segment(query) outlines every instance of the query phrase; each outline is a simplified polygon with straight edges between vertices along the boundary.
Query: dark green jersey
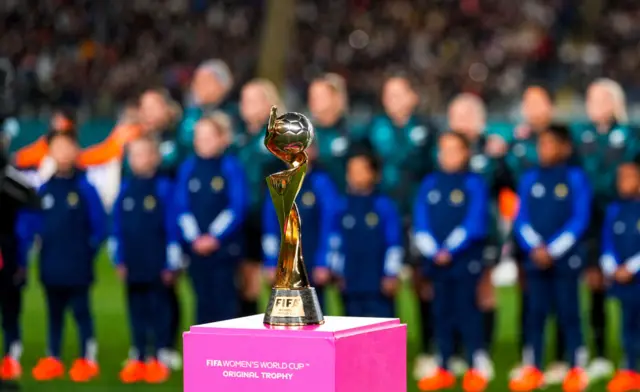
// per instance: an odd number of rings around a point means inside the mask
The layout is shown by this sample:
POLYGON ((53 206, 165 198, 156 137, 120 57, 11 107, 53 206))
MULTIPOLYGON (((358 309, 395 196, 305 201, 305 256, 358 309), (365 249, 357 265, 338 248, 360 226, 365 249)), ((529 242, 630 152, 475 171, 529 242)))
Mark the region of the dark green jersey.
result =
POLYGON ((208 105, 200 106, 192 105, 185 108, 182 120, 178 128, 177 135, 177 141, 181 149, 188 154, 193 152, 193 136, 195 124, 199 121, 202 116, 207 114, 211 114, 217 111, 221 111, 229 116, 233 121, 238 122, 237 106, 229 102, 226 102, 221 105, 208 105))
POLYGON ((244 168, 246 174, 250 192, 250 212, 253 214, 259 214, 262 209, 267 190, 266 177, 271 174, 286 168, 285 164, 271 154, 264 144, 264 140, 266 133, 266 124, 258 133, 252 134, 247 131, 245 124, 241 123, 239 128, 235 134, 233 146, 231 150, 240 160, 244 168))
POLYGON ((489 236, 491 244, 501 244, 502 240, 498 226, 498 217, 497 198, 500 190, 504 187, 510 187, 512 182, 509 171, 507 169, 504 157, 496 158, 489 156, 486 152, 487 137, 483 134, 476 142, 471 144, 471 155, 469 163, 469 167, 470 171, 479 175, 484 179, 487 188, 490 192, 490 210, 491 215, 489 231, 489 236))
MULTIPOLYGON (((176 141, 176 134, 174 130, 168 130, 158 134, 159 139, 158 143, 161 160, 159 171, 164 175, 173 178, 176 176, 178 167, 181 163, 188 153, 182 149, 180 144, 176 141)), ((126 177, 131 175, 131 171, 128 160, 126 155, 125 155, 122 162, 122 175, 126 177)))
POLYGON ((513 134, 513 138, 510 144, 506 157, 506 164, 509 170, 511 176, 515 183, 513 187, 517 186, 518 181, 524 173, 538 165, 537 142, 537 133, 532 130, 527 124, 521 124, 514 129, 513 134))
POLYGON ((381 190, 392 197, 398 204, 403 215, 410 214, 414 195, 421 179, 433 170, 433 162, 431 158, 436 140, 436 131, 428 122, 414 115, 410 119, 404 127, 395 126, 387 115, 381 115, 374 118, 370 125, 368 133, 368 139, 375 152, 383 160, 381 190))
POLYGON ((592 124, 578 124, 572 127, 572 134, 575 151, 575 157, 577 161, 586 172, 594 191, 595 201, 599 207, 604 208, 606 204, 616 197, 616 170, 619 164, 633 160, 639 152, 638 135, 629 127, 625 125, 615 124, 603 133, 592 124))
POLYGON ((345 118, 343 118, 334 125, 329 127, 315 126, 315 134, 318 150, 317 165, 323 169, 329 175, 340 191, 344 191, 346 186, 345 173, 346 175, 346 160, 351 141, 351 135, 345 118))

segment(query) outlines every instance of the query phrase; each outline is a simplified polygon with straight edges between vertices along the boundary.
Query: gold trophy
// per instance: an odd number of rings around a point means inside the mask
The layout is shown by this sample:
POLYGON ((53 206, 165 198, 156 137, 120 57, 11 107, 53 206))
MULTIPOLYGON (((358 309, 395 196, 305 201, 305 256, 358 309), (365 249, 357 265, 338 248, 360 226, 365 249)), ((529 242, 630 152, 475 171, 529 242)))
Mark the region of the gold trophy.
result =
POLYGON ((281 241, 274 285, 264 319, 264 324, 280 326, 299 326, 324 324, 324 318, 315 289, 311 287, 304 263, 302 252, 300 216, 295 200, 299 192, 308 168, 306 150, 312 143, 314 136, 314 128, 308 118, 301 114, 290 112, 278 117, 275 105, 271 110, 265 141, 266 148, 274 155, 288 165, 289 169, 269 175, 266 180, 278 219, 281 232, 281 241))

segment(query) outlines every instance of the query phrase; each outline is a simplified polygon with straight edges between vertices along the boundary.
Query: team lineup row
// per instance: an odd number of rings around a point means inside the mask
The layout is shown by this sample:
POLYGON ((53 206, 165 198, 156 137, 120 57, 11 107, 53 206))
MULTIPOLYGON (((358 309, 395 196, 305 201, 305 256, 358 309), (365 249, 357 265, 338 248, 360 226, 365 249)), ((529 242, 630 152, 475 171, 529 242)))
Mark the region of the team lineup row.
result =
MULTIPOLYGON (((348 315, 393 315, 392 297, 397 287, 396 277, 404 256, 403 218, 413 214, 414 244, 424 260, 420 275, 432 281, 435 339, 443 370, 421 381, 422 388, 444 388, 451 381, 446 369, 451 337, 445 336, 452 326, 477 326, 471 331, 460 330, 473 370, 465 380, 469 390, 477 390, 488 381, 487 357, 475 354, 486 349, 481 322, 477 324, 475 292, 485 266, 485 256, 479 251, 501 242, 490 206, 495 205, 496 186, 511 182, 520 195, 521 209, 515 224, 516 239, 531 265, 566 264, 566 273, 540 274, 540 289, 545 293, 561 278, 575 283, 585 257, 575 254, 583 237, 599 242, 605 206, 616 199, 614 167, 634 159, 636 139, 629 128, 615 122, 612 109, 605 121, 575 129, 572 139, 566 130, 534 124, 520 131, 505 158, 500 158, 500 145, 466 133, 463 125, 450 127, 466 138, 442 136, 437 141, 434 133, 411 136, 421 126, 396 127, 388 117, 385 126, 406 132, 407 139, 429 149, 400 156, 409 160, 393 163, 393 149, 385 156, 389 144, 381 132, 371 132, 369 147, 345 155, 342 177, 346 171, 347 196, 340 196, 342 185, 332 186, 331 169, 324 173, 318 161, 299 196, 304 230, 316 230, 315 234, 303 233, 306 262, 313 270, 314 283, 321 287, 333 273, 339 276, 348 315), (529 213, 530 221, 523 218, 524 205, 532 211, 558 208, 557 221, 534 222, 543 214, 529 213), (559 164, 569 158, 564 147, 571 138, 576 149, 570 160, 585 168, 584 176, 559 164), (555 156, 533 179, 519 174, 537 167, 540 150, 555 156), (382 159, 381 167, 369 151, 371 147, 382 159), (584 221, 572 222, 574 208, 584 221), (587 233, 590 220, 598 234, 587 233), (372 192, 381 177, 381 192, 372 192), (446 313, 453 308, 461 310, 460 315, 446 313), (431 172, 435 172, 418 187, 421 179, 431 172), (532 203, 525 205, 526 195, 531 195, 532 203), (467 165, 475 174, 466 174, 467 165)), ((206 119, 196 124, 194 138, 195 156, 183 163, 174 183, 148 174, 155 172, 154 141, 143 138, 129 145, 128 163, 134 175, 123 183, 112 214, 114 225, 110 245, 116 264, 130 286, 130 308, 166 301, 164 287, 173 280, 170 271, 179 267, 181 249, 190 256, 189 268, 197 298, 198 323, 237 316, 237 304, 214 300, 236 290, 234 280, 237 264, 256 236, 245 236, 246 226, 258 225, 267 267, 272 266, 278 247, 277 223, 264 204, 264 194, 249 186, 252 177, 231 154, 223 154, 231 138, 217 121, 206 119), (166 249, 156 246, 167 242, 166 249)), ((43 213, 26 215, 17 231, 28 248, 35 232, 41 237, 41 277, 47 289, 48 308, 62 311, 71 305, 82 324, 82 314, 89 314, 85 291, 76 288, 91 285, 91 261, 107 232, 105 216, 100 217, 99 199, 86 180, 63 175, 75 164, 74 144, 56 134, 50 141, 50 153, 59 170, 42 188, 43 213), (86 231, 86 241, 66 235, 86 231)), ((136 367, 146 356, 145 328, 154 330, 158 350, 162 350, 167 321, 158 322, 163 306, 144 319, 144 311, 131 311, 142 333, 133 332, 139 356, 136 367)), ((58 332, 53 311, 50 316, 50 350, 54 359, 59 355, 58 332)), ((94 374, 95 359, 89 343, 83 345, 84 375, 94 374)), ((537 336, 526 336, 527 347, 533 346, 535 370, 541 367, 537 336)), ((549 312, 529 295, 536 324, 549 312)), ((473 97, 462 97, 458 102, 467 112, 477 110, 473 97)), ((575 337, 572 313, 567 310, 566 335, 575 337)), ((60 366, 39 366, 35 370, 59 374, 60 366)), ((93 334, 89 318, 83 342, 91 342, 93 334)), ((575 353, 583 345, 572 340, 566 352, 575 353)), ((566 309, 577 307, 577 297, 562 295, 570 300, 566 309)), ((569 374, 581 384, 584 375, 577 371, 569 374)), ((523 372, 521 378, 535 379, 536 372, 523 372)), ((318 130, 318 144, 321 151, 324 135, 318 130)), ((570 362, 580 368, 577 353, 570 362)), ((604 87, 601 92, 606 97, 611 93, 604 87)), ((629 257, 617 256, 620 264, 629 257)), ((156 367, 164 370, 159 360, 156 367)))

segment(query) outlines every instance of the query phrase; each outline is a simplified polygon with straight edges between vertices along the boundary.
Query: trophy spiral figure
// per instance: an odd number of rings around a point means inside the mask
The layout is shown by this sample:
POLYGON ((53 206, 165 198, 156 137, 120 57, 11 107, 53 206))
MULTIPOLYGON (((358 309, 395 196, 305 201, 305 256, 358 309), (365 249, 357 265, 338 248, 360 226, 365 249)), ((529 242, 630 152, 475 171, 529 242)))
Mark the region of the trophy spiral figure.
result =
POLYGON ((295 201, 307 171, 307 156, 305 149, 313 142, 314 130, 312 125, 306 117, 297 113, 288 113, 276 118, 277 109, 272 107, 265 144, 270 152, 289 165, 289 169, 270 175, 267 180, 278 217, 280 226, 283 230, 276 279, 274 287, 279 288, 297 288, 308 287, 309 283, 303 261, 302 252, 299 212, 295 201))
POLYGON ((281 242, 274 287, 265 317, 265 323, 273 325, 306 325, 323 323, 323 318, 315 291, 310 285, 302 254, 300 215, 295 201, 307 171, 308 159, 305 151, 312 143, 314 136, 314 128, 310 121, 304 116, 298 113, 286 113, 278 117, 275 105, 271 110, 265 141, 265 145, 270 152, 288 165, 289 169, 267 176, 267 183, 281 229, 281 242))

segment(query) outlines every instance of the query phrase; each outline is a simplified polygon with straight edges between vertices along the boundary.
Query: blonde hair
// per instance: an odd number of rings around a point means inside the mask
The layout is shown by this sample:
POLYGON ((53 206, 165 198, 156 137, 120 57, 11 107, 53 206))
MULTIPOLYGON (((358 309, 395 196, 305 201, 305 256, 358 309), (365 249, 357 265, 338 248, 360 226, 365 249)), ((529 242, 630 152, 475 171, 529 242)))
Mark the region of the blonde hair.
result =
POLYGON ((624 91, 620 85, 620 84, 613 80, 608 78, 600 78, 591 83, 590 88, 597 86, 603 87, 612 97, 614 105, 613 114, 614 117, 617 122, 624 124, 628 122, 628 117, 626 107, 626 99, 624 91))
POLYGON ((281 98, 278 90, 274 83, 267 79, 263 78, 255 78, 245 84, 244 88, 251 86, 255 86, 261 89, 264 95, 270 106, 276 105, 279 113, 286 112, 286 108, 281 98))
POLYGON ((328 85, 330 89, 338 95, 341 102, 341 114, 342 114, 348 111, 348 96, 346 82, 345 78, 340 75, 336 73, 327 73, 316 79, 312 83, 324 83, 328 85))
POLYGON ((222 111, 216 110, 210 114, 201 118, 198 122, 208 122, 218 130, 222 136, 231 139, 233 132, 232 122, 230 117, 222 111))
POLYGON ((454 98, 449 104, 448 109, 449 111, 456 104, 463 102, 467 103, 475 109, 478 115, 481 127, 481 132, 483 131, 486 124, 486 107, 482 99, 475 95, 470 93, 461 93, 454 98))
POLYGON ((155 154, 160 154, 160 142, 157 136, 148 134, 139 135, 126 144, 125 148, 128 154, 130 151, 130 147, 135 144, 142 143, 149 144, 155 154))
POLYGON ((157 88, 151 88, 146 90, 142 93, 141 97, 149 93, 154 93, 160 95, 166 103, 169 108, 170 112, 170 126, 172 127, 178 124, 181 119, 183 114, 182 109, 180 105, 177 101, 172 98, 170 92, 166 88, 161 87, 157 88))

